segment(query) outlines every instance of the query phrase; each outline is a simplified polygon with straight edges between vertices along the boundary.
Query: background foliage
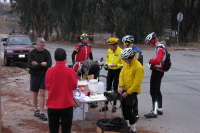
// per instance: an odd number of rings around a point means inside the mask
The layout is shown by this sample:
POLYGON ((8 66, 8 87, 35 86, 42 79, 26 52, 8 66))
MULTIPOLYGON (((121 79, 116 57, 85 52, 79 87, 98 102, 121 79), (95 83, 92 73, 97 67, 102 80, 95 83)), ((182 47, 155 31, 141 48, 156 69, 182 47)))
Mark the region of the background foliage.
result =
POLYGON ((200 0, 131 0, 27 0, 11 0, 12 12, 17 12, 20 16, 20 25, 24 30, 28 31, 32 28, 37 34, 37 36, 43 36, 47 40, 54 30, 56 33, 56 40, 73 40, 75 32, 77 35, 85 32, 89 34, 100 33, 111 33, 115 35, 120 38, 127 34, 134 35, 136 44, 143 42, 146 35, 152 32, 156 32, 158 36, 164 36, 164 29, 168 29, 177 30, 178 28, 177 13, 182 12, 184 17, 182 22, 180 24, 180 40, 186 42, 191 41, 197 41, 199 37, 200 21, 200 0))

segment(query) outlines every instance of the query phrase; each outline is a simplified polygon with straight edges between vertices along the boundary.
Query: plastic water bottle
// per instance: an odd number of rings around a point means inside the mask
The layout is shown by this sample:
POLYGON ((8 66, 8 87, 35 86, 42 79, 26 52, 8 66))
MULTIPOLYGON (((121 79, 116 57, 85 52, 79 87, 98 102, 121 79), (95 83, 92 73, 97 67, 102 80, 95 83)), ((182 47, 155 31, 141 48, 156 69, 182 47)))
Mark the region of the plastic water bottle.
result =
POLYGON ((81 95, 81 91, 80 88, 78 88, 76 89, 78 93, 78 97, 82 96, 81 95))
POLYGON ((104 83, 101 81, 99 81, 98 84, 98 93, 104 93, 104 83))

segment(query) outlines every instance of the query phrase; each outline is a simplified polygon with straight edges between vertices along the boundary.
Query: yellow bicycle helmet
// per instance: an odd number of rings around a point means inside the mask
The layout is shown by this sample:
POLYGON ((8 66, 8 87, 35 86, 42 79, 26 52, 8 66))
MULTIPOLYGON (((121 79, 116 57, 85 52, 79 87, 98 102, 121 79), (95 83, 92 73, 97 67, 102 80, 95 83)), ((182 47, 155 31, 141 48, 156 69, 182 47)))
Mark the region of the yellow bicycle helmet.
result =
POLYGON ((107 41, 108 44, 117 44, 119 40, 118 38, 109 38, 107 41))
POLYGON ((81 40, 88 37, 88 34, 84 33, 80 36, 80 38, 81 40))

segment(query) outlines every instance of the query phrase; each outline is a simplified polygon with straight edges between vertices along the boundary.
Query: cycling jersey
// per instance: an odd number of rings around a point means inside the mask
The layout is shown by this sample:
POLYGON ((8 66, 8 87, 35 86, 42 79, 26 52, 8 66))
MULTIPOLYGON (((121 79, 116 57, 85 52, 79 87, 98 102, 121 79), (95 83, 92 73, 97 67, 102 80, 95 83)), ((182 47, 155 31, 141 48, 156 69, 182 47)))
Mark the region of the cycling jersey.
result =
POLYGON ((133 45, 132 48, 135 52, 140 52, 138 53, 142 54, 142 52, 137 46, 133 45))
POLYGON ((164 72, 164 70, 162 69, 164 65, 164 61, 166 58, 166 53, 164 49, 162 49, 165 48, 165 45, 161 43, 159 43, 155 45, 156 47, 154 53, 154 57, 152 59, 151 58, 149 62, 152 66, 153 64, 153 69, 155 69, 161 72, 164 72), (159 47, 164 47, 162 48, 159 47))
POLYGON ((86 60, 90 59, 93 60, 92 49, 90 44, 81 43, 77 45, 76 46, 73 53, 72 54, 72 61, 73 63, 83 61, 86 60), (75 59, 75 55, 76 55, 76 59, 75 59), (76 61, 75 62, 73 61, 75 60, 76 61))
POLYGON ((135 58, 139 60, 138 61, 143 65, 143 57, 142 52, 137 46, 133 45, 132 48, 134 50, 135 54, 135 58))

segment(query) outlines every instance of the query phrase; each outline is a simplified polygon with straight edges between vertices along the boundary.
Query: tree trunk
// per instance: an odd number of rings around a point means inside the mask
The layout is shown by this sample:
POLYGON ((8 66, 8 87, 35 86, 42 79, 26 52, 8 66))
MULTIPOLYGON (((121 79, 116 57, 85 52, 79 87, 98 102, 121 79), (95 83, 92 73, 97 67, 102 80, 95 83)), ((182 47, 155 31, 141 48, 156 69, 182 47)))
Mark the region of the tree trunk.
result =
POLYGON ((59 41, 60 39, 60 34, 58 28, 58 23, 54 25, 54 28, 56 32, 56 40, 59 41))
POLYGON ((49 25, 47 25, 46 27, 45 25, 45 30, 44 39, 47 40, 49 39, 49 25))

